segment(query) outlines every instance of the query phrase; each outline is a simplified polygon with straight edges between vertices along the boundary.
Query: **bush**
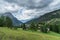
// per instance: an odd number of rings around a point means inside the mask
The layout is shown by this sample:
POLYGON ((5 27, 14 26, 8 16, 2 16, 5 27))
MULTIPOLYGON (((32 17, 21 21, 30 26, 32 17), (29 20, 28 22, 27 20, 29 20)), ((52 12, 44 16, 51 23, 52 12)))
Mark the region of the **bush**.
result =
POLYGON ((24 23, 21 25, 21 28, 24 30, 26 30, 26 27, 24 23))
POLYGON ((17 30, 17 27, 14 27, 15 30, 17 30))
POLYGON ((13 23, 10 17, 6 16, 1 16, 0 19, 0 26, 3 27, 9 27, 13 26, 13 23))
POLYGON ((40 27, 41 32, 48 33, 50 29, 49 29, 48 25, 44 25, 40 27))
POLYGON ((60 25, 54 24, 52 25, 50 25, 50 31, 57 32, 55 33, 60 33, 60 25))
POLYGON ((38 28, 37 24, 36 24, 32 22, 30 25, 30 29, 33 31, 37 31, 38 28))

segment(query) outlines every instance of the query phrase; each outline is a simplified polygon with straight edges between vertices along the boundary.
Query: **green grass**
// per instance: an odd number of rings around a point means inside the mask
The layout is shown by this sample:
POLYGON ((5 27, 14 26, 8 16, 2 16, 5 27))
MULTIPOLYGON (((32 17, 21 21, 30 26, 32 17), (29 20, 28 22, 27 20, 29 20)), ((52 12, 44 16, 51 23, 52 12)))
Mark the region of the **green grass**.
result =
POLYGON ((54 32, 50 32, 47 34, 55 36, 60 37, 60 34, 54 32))
POLYGON ((35 32, 29 31, 25 31, 21 29, 15 30, 12 29, 12 30, 8 28, 4 27, 0 27, 0 40, 60 40, 60 34, 59 34, 52 32, 45 34, 47 33, 35 32))

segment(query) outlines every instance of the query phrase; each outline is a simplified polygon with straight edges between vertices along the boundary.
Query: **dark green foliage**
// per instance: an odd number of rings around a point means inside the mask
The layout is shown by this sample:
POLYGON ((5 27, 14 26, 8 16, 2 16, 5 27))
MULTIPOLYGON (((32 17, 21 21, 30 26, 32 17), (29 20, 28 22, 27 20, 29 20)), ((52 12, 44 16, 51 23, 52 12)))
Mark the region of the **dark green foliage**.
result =
POLYGON ((12 26, 12 22, 11 18, 10 18, 6 16, 1 16, 0 19, 0 25, 1 27, 5 27, 12 28, 13 24, 12 26))
POLYGON ((40 27, 40 31, 46 33, 50 32, 48 31, 50 30, 48 25, 43 25, 40 27))
POLYGON ((17 30, 18 27, 13 27, 14 30, 17 30))
POLYGON ((22 30, 26 30, 26 27, 24 23, 20 26, 24 29, 22 30))
POLYGON ((30 29, 33 31, 37 31, 38 27, 38 25, 32 22, 30 26, 30 29))
POLYGON ((0 19, 0 26, 3 26, 3 21, 4 20, 0 19))
POLYGON ((38 24, 45 25, 45 22, 41 22, 38 24))
POLYGON ((3 27, 4 25, 4 16, 1 16, 0 19, 0 26, 3 27))
POLYGON ((60 25, 54 24, 52 25, 50 25, 50 31, 57 32, 55 33, 60 33, 60 25))
POLYGON ((8 17, 6 17, 6 19, 5 23, 6 27, 12 27, 12 20, 8 17))

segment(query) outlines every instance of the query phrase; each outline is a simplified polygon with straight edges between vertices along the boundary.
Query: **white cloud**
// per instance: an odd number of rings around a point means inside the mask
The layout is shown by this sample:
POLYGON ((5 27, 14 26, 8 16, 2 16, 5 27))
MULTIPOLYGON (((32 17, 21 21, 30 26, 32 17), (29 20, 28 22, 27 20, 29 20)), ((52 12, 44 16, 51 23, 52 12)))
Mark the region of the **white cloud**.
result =
POLYGON ((53 2, 49 5, 52 6, 56 6, 56 5, 60 4, 60 0, 53 0, 53 2))
POLYGON ((10 12, 18 10, 20 8, 17 4, 5 2, 4 0, 3 0, 1 1, 0 2, 0 13, 10 12))
POLYGON ((14 16, 20 20, 25 20, 33 18, 34 17, 30 17, 34 14, 31 13, 34 13, 34 10, 31 10, 23 9, 21 14, 19 12, 20 10, 17 12, 21 15, 16 14, 14 16))
MULTIPOLYGON (((58 9, 60 9, 60 0, 4 0, 6 1, 2 0, 0 2, 0 13, 3 12, 9 12, 7 11, 11 12, 12 12, 12 13, 18 20, 22 21, 22 20, 28 21, 34 18, 36 18, 42 15, 43 15, 48 12, 58 9)), ((23 22, 24 22, 25 21, 23 21, 23 22)))

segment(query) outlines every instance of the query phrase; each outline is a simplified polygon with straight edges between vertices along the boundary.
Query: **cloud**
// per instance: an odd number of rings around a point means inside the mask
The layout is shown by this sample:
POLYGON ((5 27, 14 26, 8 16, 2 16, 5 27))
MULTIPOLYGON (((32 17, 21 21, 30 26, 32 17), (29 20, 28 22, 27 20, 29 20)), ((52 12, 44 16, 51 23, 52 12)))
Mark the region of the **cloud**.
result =
POLYGON ((11 3, 14 3, 12 2, 16 3, 21 6, 26 7, 29 9, 36 9, 34 8, 38 9, 37 8, 39 9, 47 6, 52 2, 54 1, 52 0, 5 0, 11 3))
POLYGON ((14 16, 19 20, 23 22, 26 22, 35 18, 41 17, 40 16, 45 14, 46 13, 59 9, 60 9, 60 0, 1 0, 0 3, 0 12, 12 12, 13 16, 14 16))
POLYGON ((17 5, 13 3, 11 4, 7 2, 6 2, 3 0, 1 0, 0 3, 0 13, 10 12, 18 10, 20 7, 17 5))

